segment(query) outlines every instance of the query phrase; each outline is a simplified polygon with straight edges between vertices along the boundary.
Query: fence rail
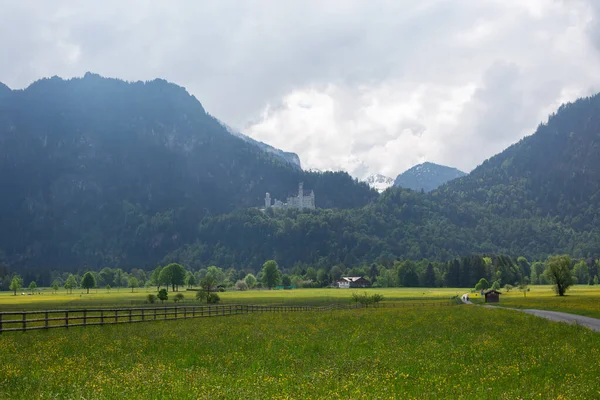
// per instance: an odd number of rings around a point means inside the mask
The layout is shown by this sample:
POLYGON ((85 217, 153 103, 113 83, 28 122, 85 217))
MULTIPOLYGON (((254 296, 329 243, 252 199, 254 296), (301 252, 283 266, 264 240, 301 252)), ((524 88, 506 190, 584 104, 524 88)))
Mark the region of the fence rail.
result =
MULTIPOLYGON (((185 306, 175 306, 132 308, 65 309, 61 310, 26 311, 16 311, 0 312, 0 332, 38 330, 45 329, 114 324, 145 322, 161 320, 169 320, 210 317, 255 313, 276 312, 319 311, 329 311, 347 309, 365 308, 359 304, 346 305, 340 304, 332 304, 325 306, 298 306, 284 305, 280 306, 233 304, 227 305, 185 306)), ((411 306, 420 306, 431 305, 436 306, 451 305, 451 303, 440 302, 436 303, 412 303, 411 306)), ((382 303, 374 307, 397 307, 394 303, 382 303)))

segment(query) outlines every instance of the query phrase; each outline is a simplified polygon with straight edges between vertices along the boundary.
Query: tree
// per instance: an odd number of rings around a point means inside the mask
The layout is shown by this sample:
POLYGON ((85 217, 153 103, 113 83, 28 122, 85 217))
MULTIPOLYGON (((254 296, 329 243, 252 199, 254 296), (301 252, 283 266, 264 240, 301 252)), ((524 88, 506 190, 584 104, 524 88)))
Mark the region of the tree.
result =
POLYGON ((244 279, 245 283, 247 284, 248 288, 253 288, 256 284, 257 281, 254 275, 252 274, 248 274, 244 279))
POLYGON ((528 291, 529 291, 528 284, 525 282, 521 282, 519 286, 519 289, 524 295, 525 298, 528 291))
POLYGON ((546 264, 546 269, 544 273, 547 278, 554 286, 554 290, 559 296, 563 296, 568 289, 573 283, 573 279, 570 268, 571 266, 571 258, 567 255, 557 255, 549 258, 546 264))
POLYGON ((475 289, 479 291, 480 290, 486 290, 490 287, 489 283, 486 278, 481 278, 477 284, 475 285, 475 289))
POLYGON ((108 285, 107 283, 106 288, 107 292, 111 293, 110 292, 111 288, 112 289, 109 283, 108 285))
POLYGON ((248 286, 246 282, 243 280, 238 280, 235 285, 235 288, 240 291, 244 291, 248 290, 248 286))
POLYGON ((185 282, 189 289, 190 288, 191 288, 197 284, 196 278, 195 277, 193 273, 188 272, 186 275, 186 282, 185 282))
POLYGON ((37 285, 35 281, 31 281, 29 285, 29 289, 31 293, 32 295, 33 293, 33 292, 37 287, 37 285))
POLYGON ((500 288, 500 282, 501 281, 497 280, 495 281, 494 281, 491 287, 491 289, 495 290, 499 290, 500 288))
POLYGON ((12 292, 13 290, 15 297, 17 291, 22 288, 23 284, 23 280, 22 279, 19 275, 14 275, 11 281, 10 287, 9 287, 12 292))
POLYGON ((589 268, 586 262, 582 260, 574 266, 573 273, 577 280, 577 283, 582 284, 587 283, 590 279, 589 268))
POLYGON ((52 283, 51 287, 53 291, 53 293, 56 293, 59 289, 59 285, 57 281, 56 280, 52 283))
POLYGON ((597 274, 595 277, 594 275, 594 279, 593 281, 594 285, 598 285, 599 280, 597 274))
POLYGON ((81 287, 87 290, 88 295, 89 294, 89 290, 90 288, 94 288, 96 285, 95 277, 90 271, 86 272, 82 278, 81 283, 81 287))
POLYGON ((154 304, 156 301, 157 297, 153 294, 148 294, 147 296, 147 300, 150 304, 154 304))
POLYGON ((134 292, 134 288, 136 288, 139 286, 139 282, 138 282, 137 278, 133 277, 130 277, 128 282, 128 286, 132 289, 132 293, 134 292))
POLYGON ((125 277, 123 271, 119 268, 114 271, 114 283, 117 288, 117 290, 124 285, 125 277))
POLYGON ((330 272, 331 282, 334 282, 340 280, 343 274, 342 269, 339 265, 336 265, 332 267, 330 272))
POLYGON ((287 288, 288 287, 290 287, 292 282, 290 276, 286 274, 282 276, 281 281, 282 285, 287 288))
POLYGON ((68 293, 72 293, 72 290, 77 287, 77 282, 75 277, 73 274, 69 274, 69 275, 66 281, 65 282, 64 287, 67 291, 68 293))
POLYGON ((263 275, 262 280, 264 285, 270 289, 276 286, 280 283, 281 279, 281 273, 278 266, 277 262, 274 260, 269 260, 263 264, 262 271, 263 275))
POLYGON ((504 288, 507 293, 511 291, 514 287, 510 284, 505 284, 504 288))
POLYGON ((151 280, 153 284, 157 286, 157 290, 161 289, 160 288, 161 283, 160 278, 160 274, 162 270, 163 266, 159 266, 153 270, 150 280, 151 280))
POLYGON ((162 300, 161 301, 161 303, 164 303, 164 301, 168 300, 168 294, 167 290, 163 288, 164 289, 160 289, 158 293, 158 299, 162 300))
POLYGON ((180 264, 175 263, 171 263, 163 268, 160 273, 159 279, 160 283, 167 286, 171 285, 173 291, 175 291, 177 286, 185 284, 184 280, 186 275, 185 270, 180 264))
POLYGON ((425 270, 424 283, 425 287, 427 287, 431 288, 436 286, 436 277, 435 272, 431 263, 428 263, 426 268, 425 270))

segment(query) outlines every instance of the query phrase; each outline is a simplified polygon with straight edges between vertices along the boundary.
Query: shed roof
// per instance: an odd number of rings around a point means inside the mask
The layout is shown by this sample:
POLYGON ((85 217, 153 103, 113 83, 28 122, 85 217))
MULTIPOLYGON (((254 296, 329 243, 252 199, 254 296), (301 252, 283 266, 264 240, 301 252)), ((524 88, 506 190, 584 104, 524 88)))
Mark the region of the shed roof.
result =
POLYGON ((493 294, 502 294, 502 293, 494 289, 490 289, 492 290, 489 290, 485 292, 484 291, 484 295, 493 294))

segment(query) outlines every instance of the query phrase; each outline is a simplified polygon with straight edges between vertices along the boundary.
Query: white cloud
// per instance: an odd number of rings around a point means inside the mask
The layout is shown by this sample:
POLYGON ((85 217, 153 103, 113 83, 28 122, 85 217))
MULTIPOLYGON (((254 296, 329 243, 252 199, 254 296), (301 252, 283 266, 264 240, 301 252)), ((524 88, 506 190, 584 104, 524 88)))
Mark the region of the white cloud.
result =
POLYGON ((359 177, 377 171, 392 177, 420 161, 434 161, 467 170, 534 130, 536 125, 561 103, 600 89, 600 27, 598 20, 600 8, 595 0, 469 0, 450 2, 441 0, 403 1, 318 0, 292 1, 163 1, 151 0, 87 2, 59 0, 53 2, 0 0, 0 80, 12 87, 22 87, 45 75, 80 76, 89 71, 130 80, 143 80, 161 77, 184 86, 200 100, 208 111, 247 134, 285 150, 298 152, 306 168, 344 169, 359 177))

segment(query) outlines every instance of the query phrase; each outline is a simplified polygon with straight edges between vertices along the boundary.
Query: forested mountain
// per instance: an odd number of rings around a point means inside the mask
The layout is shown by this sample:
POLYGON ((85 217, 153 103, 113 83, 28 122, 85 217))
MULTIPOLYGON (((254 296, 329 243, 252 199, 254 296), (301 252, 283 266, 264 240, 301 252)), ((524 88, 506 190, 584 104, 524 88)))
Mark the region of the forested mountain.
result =
POLYGON ((398 175, 394 182, 394 186, 397 186, 418 191, 422 190, 426 192, 434 190, 440 186, 452 180, 466 175, 467 174, 455 168, 440 165, 428 162, 419 164, 398 175))
POLYGON ((64 80, 55 77, 38 81, 23 90, 12 90, 0 85, 0 231, 0 263, 14 267, 32 268, 119 265, 145 266, 155 264, 169 252, 196 238, 198 223, 204 216, 263 205, 265 191, 280 199, 295 192, 299 181, 304 181, 305 188, 315 190, 317 207, 344 208, 363 206, 375 199, 378 193, 344 173, 307 173, 281 161, 252 144, 230 134, 218 120, 207 114, 200 103, 182 88, 163 80, 129 83, 88 73, 81 79, 64 80))
POLYGON ((531 135, 486 161, 469 175, 452 181, 428 194, 397 188, 385 191, 375 203, 358 210, 317 210, 311 213, 283 212, 268 214, 246 211, 205 219, 201 225, 197 242, 179 249, 168 256, 166 260, 178 260, 191 264, 216 264, 226 266, 255 266, 262 260, 274 258, 286 266, 297 262, 324 267, 340 263, 350 266, 379 259, 417 259, 444 260, 474 253, 492 253, 543 259, 550 254, 567 253, 579 258, 597 258, 600 253, 600 192, 600 95, 564 105, 531 135))
POLYGON ((284 268, 313 266, 327 270, 339 264, 349 267, 404 259, 443 261, 472 254, 503 254, 541 260, 550 254, 567 253, 579 258, 598 258, 600 251, 600 95, 565 105, 533 134, 486 161, 467 176, 453 180, 429 193, 393 187, 377 197, 377 193, 343 173, 304 172, 230 133, 181 87, 162 81, 128 83, 88 74, 83 79, 63 80, 55 78, 38 81, 25 90, 12 91, 0 85, 0 211, 0 262, 15 271, 21 268, 56 269, 116 267, 145 269, 167 262, 180 262, 193 270, 208 265, 256 271, 268 259, 276 259, 284 268), (299 181, 316 193, 317 210, 258 210, 267 191, 276 199, 295 193, 299 181))

